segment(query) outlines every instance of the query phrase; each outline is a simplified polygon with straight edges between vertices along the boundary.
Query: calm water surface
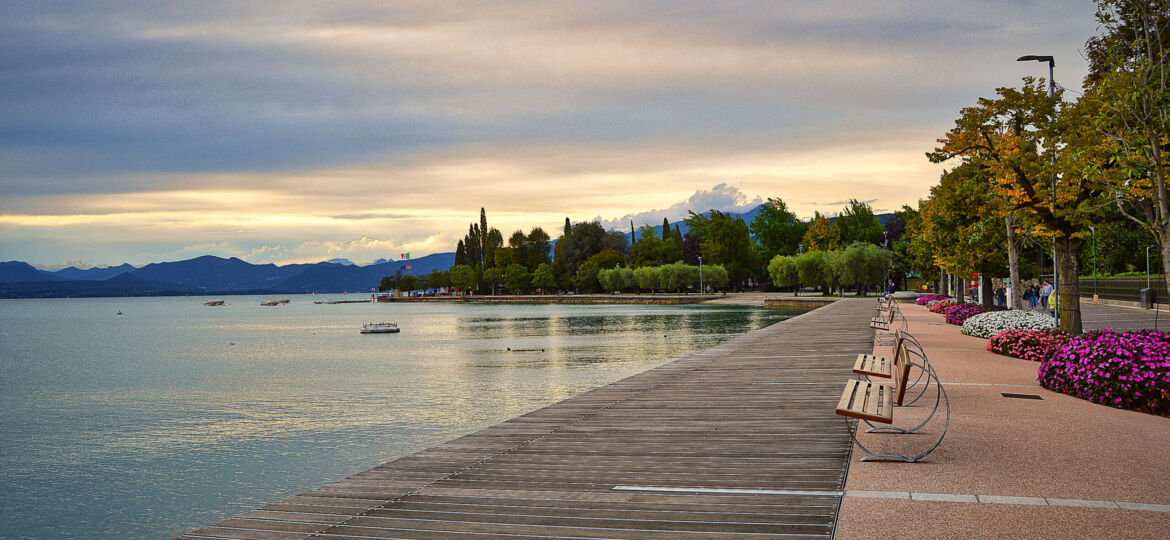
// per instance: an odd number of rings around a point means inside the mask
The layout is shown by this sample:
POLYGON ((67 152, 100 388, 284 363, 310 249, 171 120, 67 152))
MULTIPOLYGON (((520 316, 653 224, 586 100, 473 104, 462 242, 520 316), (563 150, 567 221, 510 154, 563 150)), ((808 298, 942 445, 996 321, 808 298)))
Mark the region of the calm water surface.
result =
POLYGON ((204 307, 196 297, 106 299, 0 300, 0 538, 167 538, 293 494, 304 491, 611 382, 793 315, 791 311, 731 306, 597 306, 437 304, 312 304, 313 296, 294 296, 288 306, 260 307, 260 297, 226 297, 227 307, 204 307), (361 322, 398 321, 401 334, 359 335, 361 322))

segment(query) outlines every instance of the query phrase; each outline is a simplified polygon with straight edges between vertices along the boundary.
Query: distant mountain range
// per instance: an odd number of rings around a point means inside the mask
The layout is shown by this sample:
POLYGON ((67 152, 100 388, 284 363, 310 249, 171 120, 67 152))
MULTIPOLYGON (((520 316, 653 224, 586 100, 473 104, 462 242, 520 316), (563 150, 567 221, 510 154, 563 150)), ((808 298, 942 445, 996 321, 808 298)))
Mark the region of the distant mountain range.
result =
MULTIPOLYGON (((384 276, 393 275, 400 270, 413 275, 427 274, 435 270, 445 270, 454 264, 454 253, 447 252, 404 261, 390 261, 379 259, 370 265, 359 266, 344 258, 311 264, 294 264, 279 266, 272 264, 255 265, 237 258, 223 258, 209 255, 181 261, 154 263, 138 268, 128 264, 110 267, 82 269, 70 267, 54 271, 40 270, 25 262, 15 261, 0 262, 0 298, 97 297, 124 296, 200 295, 363 292, 377 287, 384 276)), ((750 223, 761 210, 757 208, 737 216, 750 223)), ((670 223, 671 228, 677 225, 684 234, 689 230, 684 221, 670 223)), ((894 214, 881 214, 877 216, 884 224, 894 214)), ((662 224, 655 225, 655 233, 661 237, 662 224)), ((630 237, 629 227, 621 231, 630 237)))
POLYGON ((125 264, 116 267, 83 269, 71 267, 55 271, 43 271, 21 261, 0 262, 0 298, 86 297, 183 295, 309 293, 363 292, 377 287, 384 276, 393 275, 400 270, 412 275, 423 275, 437 269, 446 271, 454 262, 454 253, 439 253, 413 260, 385 262, 358 267, 348 261, 277 266, 272 264, 255 265, 239 259, 204 256, 182 261, 155 263, 138 268, 125 264))

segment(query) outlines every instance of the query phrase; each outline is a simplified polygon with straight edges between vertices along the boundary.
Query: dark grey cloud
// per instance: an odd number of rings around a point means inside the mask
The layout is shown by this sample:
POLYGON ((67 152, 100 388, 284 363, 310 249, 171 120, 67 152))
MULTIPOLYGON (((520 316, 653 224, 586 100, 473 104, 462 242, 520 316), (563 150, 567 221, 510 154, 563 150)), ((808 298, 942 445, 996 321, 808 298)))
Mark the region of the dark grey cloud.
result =
MULTIPOLYGON (((830 2, 813 4, 662 1, 588 5, 575 2, 409 2, 269 3, 35 2, 6 4, 0 24, 0 185, 3 194, 140 189, 133 180, 93 185, 92 177, 117 178, 139 172, 281 171, 387 159, 422 149, 469 143, 672 141, 740 146, 778 139, 797 139, 810 132, 877 126, 895 121, 925 123, 958 107, 951 89, 972 84, 972 50, 1002 55, 1005 73, 1014 51, 998 51, 1006 33, 1035 31, 1042 21, 1053 20, 1052 3, 985 2, 907 3, 830 2), (534 54, 524 46, 563 45, 564 49, 534 54), (595 47, 600 58, 578 58, 595 47), (807 48, 809 58, 785 56, 807 48), (616 42, 618 54, 605 54, 616 42)), ((1092 21, 1077 26, 1052 23, 1036 35, 1043 40, 1085 30, 1092 21)))

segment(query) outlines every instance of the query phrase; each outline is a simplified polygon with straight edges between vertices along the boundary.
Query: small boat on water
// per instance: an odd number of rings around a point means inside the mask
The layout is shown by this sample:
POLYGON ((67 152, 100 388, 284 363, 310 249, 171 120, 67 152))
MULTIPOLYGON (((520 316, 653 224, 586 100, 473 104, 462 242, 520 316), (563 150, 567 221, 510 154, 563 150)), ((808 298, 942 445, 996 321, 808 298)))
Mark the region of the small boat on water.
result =
POLYGON ((275 306, 280 304, 282 303, 278 300, 265 300, 267 301, 263 301, 259 304, 262 306, 275 306))
POLYGON ((365 334, 376 333, 399 333, 399 326, 395 323, 380 322, 382 323, 364 323, 361 333, 365 334))
POLYGON ((208 300, 203 304, 206 306, 220 306, 225 305, 225 301, 220 299, 211 299, 213 300, 208 300))

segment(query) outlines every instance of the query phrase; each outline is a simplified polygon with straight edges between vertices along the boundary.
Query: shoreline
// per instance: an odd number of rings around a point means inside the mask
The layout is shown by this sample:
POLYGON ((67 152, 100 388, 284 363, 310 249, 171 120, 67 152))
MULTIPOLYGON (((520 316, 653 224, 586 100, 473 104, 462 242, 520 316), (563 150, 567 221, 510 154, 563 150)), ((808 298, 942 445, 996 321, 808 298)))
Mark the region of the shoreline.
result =
POLYGON ((477 296, 379 297, 377 303, 490 303, 513 304, 678 304, 740 305, 787 309, 814 309, 837 302, 840 298, 835 296, 816 296, 798 297, 777 295, 776 293, 732 293, 723 295, 621 295, 603 294, 581 295, 499 295, 477 296))

